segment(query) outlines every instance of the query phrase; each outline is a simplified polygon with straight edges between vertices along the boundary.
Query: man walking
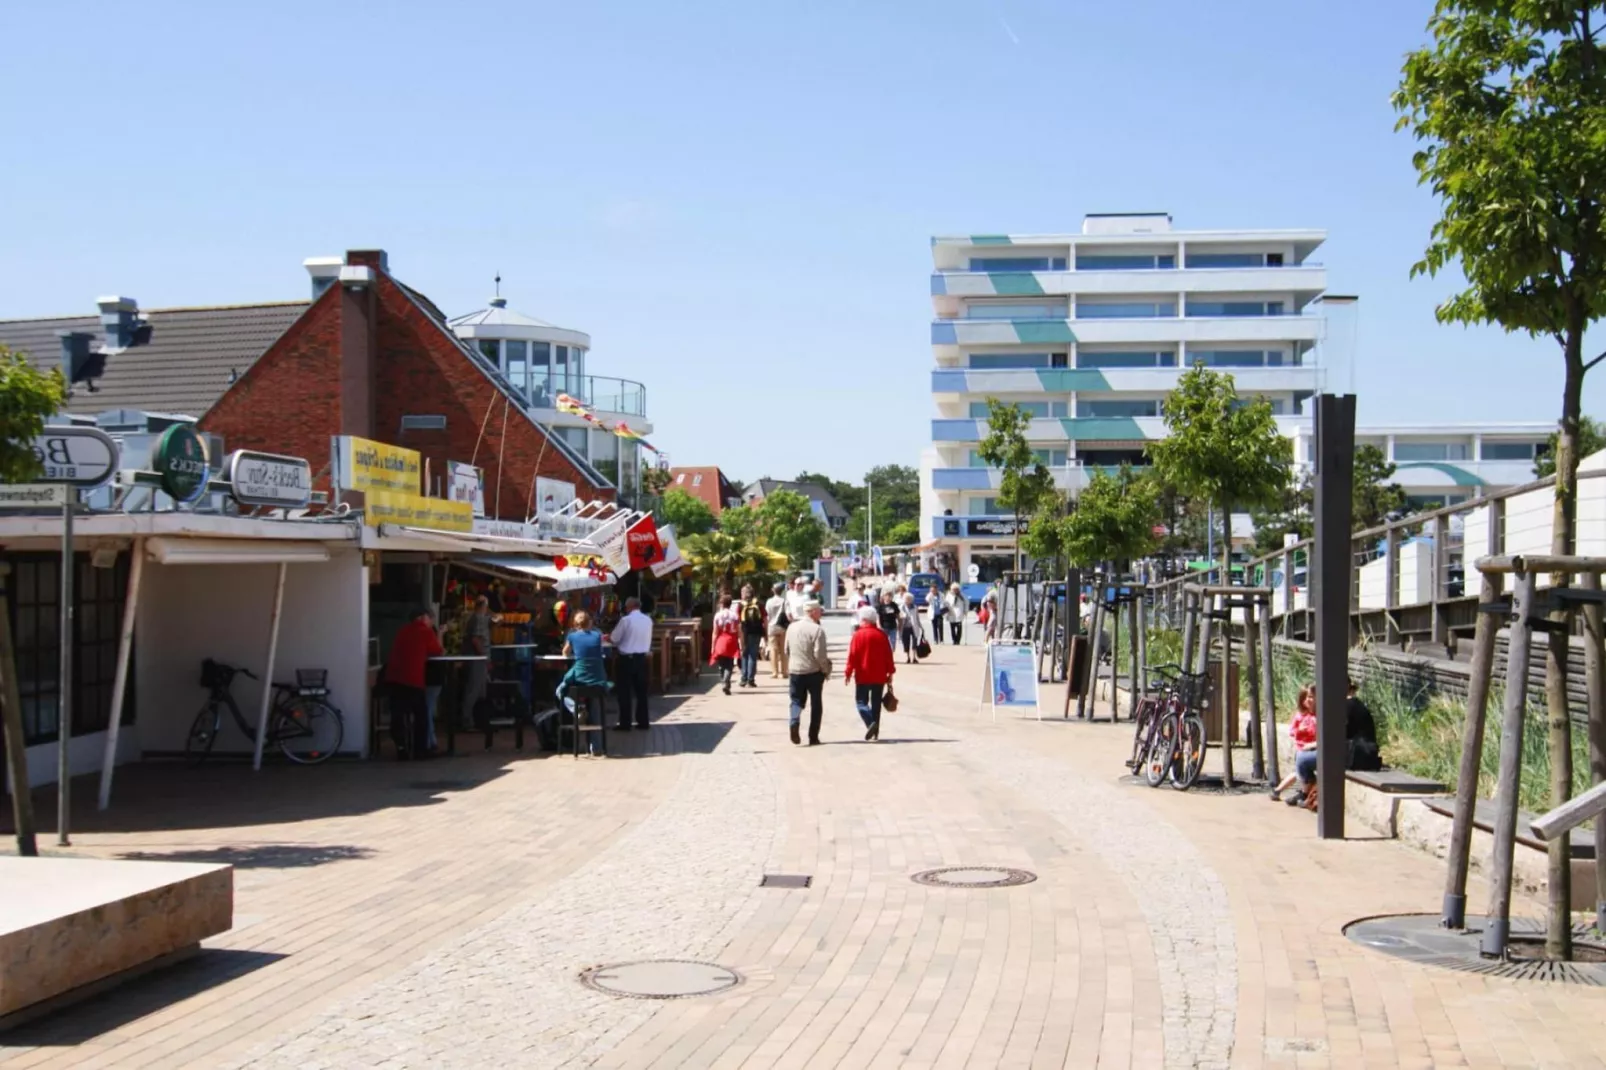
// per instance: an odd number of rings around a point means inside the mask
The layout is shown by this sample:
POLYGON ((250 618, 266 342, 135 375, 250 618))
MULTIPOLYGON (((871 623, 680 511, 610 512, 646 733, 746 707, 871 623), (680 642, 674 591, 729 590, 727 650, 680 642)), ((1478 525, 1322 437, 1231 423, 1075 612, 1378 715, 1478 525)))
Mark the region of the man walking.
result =
POLYGON ((778 580, 773 586, 773 595, 765 605, 772 679, 782 679, 788 675, 785 648, 785 637, 790 618, 787 611, 786 585, 778 580))
POLYGON ((618 672, 617 689, 620 712, 616 730, 628 732, 631 728, 632 704, 634 708, 635 727, 644 731, 649 729, 647 657, 651 650, 653 623, 651 618, 641 612, 639 598, 631 597, 625 601, 625 613, 611 633, 610 639, 618 653, 618 672))
POLYGON ((818 745, 821 724, 823 683, 832 673, 825 632, 820 622, 823 616, 823 608, 818 602, 810 600, 804 607, 805 618, 792 622, 784 639, 789 670, 790 714, 789 722, 791 742, 800 744, 800 724, 803 708, 806 702, 810 707, 809 746, 818 745))
POLYGON ((767 615, 765 607, 756 596, 752 587, 748 585, 742 588, 742 602, 739 610, 741 622, 740 687, 756 688, 756 676, 760 648, 766 636, 767 615))
POLYGON ((791 590, 787 594, 787 612, 793 622, 805 619, 805 606, 809 599, 805 578, 800 574, 793 578, 791 590))

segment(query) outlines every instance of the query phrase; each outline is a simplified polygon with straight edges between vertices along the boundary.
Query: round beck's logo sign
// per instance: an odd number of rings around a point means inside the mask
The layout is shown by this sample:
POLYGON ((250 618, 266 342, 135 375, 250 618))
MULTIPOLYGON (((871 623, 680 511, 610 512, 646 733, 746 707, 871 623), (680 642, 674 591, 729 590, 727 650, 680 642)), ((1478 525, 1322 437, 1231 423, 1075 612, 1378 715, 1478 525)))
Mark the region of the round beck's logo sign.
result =
POLYGON ((204 494, 211 475, 211 469, 204 439, 190 424, 175 424, 162 433, 152 451, 152 469, 160 476, 162 488, 177 502, 187 504, 196 500, 204 494))

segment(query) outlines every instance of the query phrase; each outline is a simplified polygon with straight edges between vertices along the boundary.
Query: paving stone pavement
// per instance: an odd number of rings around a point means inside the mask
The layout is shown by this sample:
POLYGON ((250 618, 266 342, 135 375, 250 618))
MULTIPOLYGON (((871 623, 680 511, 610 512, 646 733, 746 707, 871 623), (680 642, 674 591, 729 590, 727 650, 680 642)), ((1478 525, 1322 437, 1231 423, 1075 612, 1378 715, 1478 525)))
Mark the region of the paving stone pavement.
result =
MULTIPOLYGON (((648 734, 614 737, 618 758, 590 761, 491 752, 412 769, 388 763, 310 771, 153 778, 120 825, 82 824, 80 854, 232 858, 238 865, 237 929, 210 943, 198 966, 177 968, 0 1039, 3 1067, 560 1067, 643 1068, 1528 1066, 1606 1068, 1606 992, 1570 986, 1520 984, 1391 960, 1345 940, 1341 926, 1361 915, 1436 908, 1443 863, 1365 835, 1339 844, 1315 840, 1310 817, 1257 798, 1152 790, 1120 782, 1127 727, 980 714, 981 650, 938 645, 927 664, 898 668, 903 706, 868 745, 840 679, 826 686, 825 746, 796 748, 787 740, 784 686, 761 673, 761 688, 720 696, 707 675, 648 734), (580 985, 582 967, 641 958, 698 958, 736 969, 745 981, 727 992, 666 1002, 615 998, 580 985), (1038 880, 1011 888, 931 888, 909 880, 925 868, 989 865, 1027 869, 1038 880), (759 888, 761 873, 810 874, 807 889, 759 888), (207 808, 182 791, 236 801, 207 808)), ((845 621, 830 621, 839 667, 845 621)))

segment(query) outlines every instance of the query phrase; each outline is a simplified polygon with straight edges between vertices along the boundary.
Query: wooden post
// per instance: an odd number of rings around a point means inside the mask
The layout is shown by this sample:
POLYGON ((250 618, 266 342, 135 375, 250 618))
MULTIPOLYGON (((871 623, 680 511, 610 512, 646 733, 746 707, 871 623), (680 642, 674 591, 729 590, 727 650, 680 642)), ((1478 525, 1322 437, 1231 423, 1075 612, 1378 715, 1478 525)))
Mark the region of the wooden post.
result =
MULTIPOLYGON (((1573 616, 1570 604, 1561 603, 1548 615, 1553 629, 1547 634, 1545 676, 1547 745, 1550 761, 1550 802, 1554 808, 1571 799, 1573 775, 1572 732, 1567 683, 1571 627, 1573 616)), ((1548 957, 1562 961, 1572 960, 1571 881, 1570 837, 1561 837, 1546 844, 1548 861, 1546 952, 1548 957)), ((1551 585, 1558 591, 1567 587, 1573 578, 1567 573, 1551 573, 1551 585)))
POLYGON ((1442 605, 1448 594, 1448 527, 1444 515, 1435 515, 1429 523, 1429 532, 1432 543, 1431 611, 1431 642, 1445 651, 1447 657, 1454 657, 1454 648, 1449 639, 1448 620, 1442 605))
POLYGON ((1137 602, 1137 616, 1139 668, 1138 687, 1140 693, 1146 694, 1148 685, 1147 660, 1147 635, 1150 625, 1150 617, 1146 587, 1137 602))
POLYGON ((1512 875, 1521 769, 1522 745, 1529 670, 1529 656, 1535 595, 1535 574, 1517 573, 1514 580, 1513 619, 1510 631, 1495 810, 1490 883, 1490 900, 1479 951, 1486 957, 1503 959, 1509 935, 1512 875))
MULTIPOLYGON (((1110 607, 1111 629, 1111 686, 1109 698, 1109 706, 1112 724, 1119 723, 1118 686, 1121 676, 1119 660, 1120 655, 1121 617, 1121 606, 1118 602, 1110 607)), ((1112 597, 1118 597, 1120 586, 1118 581, 1111 591, 1112 597)))
POLYGON ((1398 625, 1400 564, 1400 531, 1398 527, 1390 526, 1385 533, 1385 583, 1384 600, 1385 622, 1385 642, 1392 646, 1401 645, 1401 633, 1398 625))
POLYGON ((1129 594, 1133 595, 1128 604, 1127 610, 1129 639, 1128 644, 1131 650, 1130 666, 1128 676, 1129 698, 1128 709, 1130 722, 1136 722, 1136 714, 1140 691, 1139 679, 1141 672, 1142 649, 1143 645, 1138 629, 1139 618, 1135 582, 1129 588, 1129 594))
MULTIPOLYGON (((1448 867, 1440 923, 1451 930, 1465 928, 1467 876, 1486 722, 1487 706, 1494 666, 1496 638, 1502 617, 1488 612, 1479 612, 1476 621, 1454 815, 1448 854, 1448 867)), ((1487 607, 1501 598, 1504 578, 1500 573, 1483 573, 1479 603, 1487 607)))
POLYGON ((1091 593, 1092 603, 1087 636, 1088 648, 1088 662, 1087 681, 1078 696, 1077 715, 1079 719, 1088 718, 1093 701, 1092 696, 1097 684, 1100 644, 1099 640, 1100 608, 1102 599, 1103 571, 1096 571, 1092 576, 1091 593))
POLYGON ((1274 785, 1280 781, 1278 742, 1276 737, 1277 727, 1275 716, 1274 672, 1272 658, 1272 639, 1269 619, 1264 622, 1259 633, 1260 651, 1261 697, 1264 713, 1263 725, 1264 739, 1264 748, 1267 760, 1269 782, 1274 785))
MULTIPOLYGON (((1221 729, 1224 778, 1224 786, 1229 790, 1234 789, 1233 747, 1236 741, 1231 721, 1238 711, 1231 708, 1232 690, 1230 686, 1232 665, 1233 629, 1231 599, 1222 597, 1224 617, 1222 624, 1222 652, 1220 686, 1218 694, 1218 706, 1221 717, 1221 729)), ((1223 585, 1230 583, 1230 577, 1223 585)))
POLYGON ((110 711, 99 790, 98 809, 104 812, 109 806, 115 760, 119 739, 122 709, 124 705, 145 553, 144 540, 136 539, 132 545, 129 576, 113 681, 110 711))
POLYGON ((1183 671, 1192 672, 1195 662, 1196 630, 1197 622, 1194 609, 1196 602, 1196 596, 1184 590, 1181 595, 1182 667, 1183 671))
MULTIPOLYGON (((1584 609, 1585 631, 1585 675, 1587 702, 1589 755, 1592 784, 1597 787, 1606 781, 1606 630, 1603 626, 1603 609, 1599 603, 1586 603, 1584 609)), ((1594 824, 1596 899, 1596 928, 1606 932, 1606 818, 1597 817, 1594 824)), ((1580 581, 1586 590, 1597 591, 1601 590, 1601 579, 1598 573, 1584 573, 1580 581)))
MULTIPOLYGON (((1254 605, 1245 608, 1245 663, 1249 677, 1250 717, 1252 764, 1251 774, 1254 779, 1263 780, 1265 776, 1264 756, 1262 746, 1263 727, 1261 717, 1259 650, 1259 633, 1263 624, 1257 617, 1254 605)), ((1269 618, 1265 623, 1269 627, 1269 618)))
POLYGON ((3 723, 4 738, 12 797, 12 804, 18 856, 33 857, 38 855, 21 708, 21 704, 9 618, 9 600, 6 584, 11 568, 10 564, 0 563, 0 679, 0 719, 3 723))
POLYGON ((1282 632, 1284 640, 1290 638, 1290 630, 1294 612, 1294 585, 1293 581, 1294 555, 1293 550, 1284 550, 1282 557, 1283 566, 1282 577, 1283 601, 1282 632))
MULTIPOLYGON (((1209 594, 1201 593, 1196 596, 1196 613, 1200 622, 1199 629, 1198 650, 1199 672, 1208 674, 1209 668, 1212 635, 1214 622, 1213 617, 1215 597, 1209 594)), ((1190 672, 1195 671, 1191 663, 1188 667, 1190 672)))

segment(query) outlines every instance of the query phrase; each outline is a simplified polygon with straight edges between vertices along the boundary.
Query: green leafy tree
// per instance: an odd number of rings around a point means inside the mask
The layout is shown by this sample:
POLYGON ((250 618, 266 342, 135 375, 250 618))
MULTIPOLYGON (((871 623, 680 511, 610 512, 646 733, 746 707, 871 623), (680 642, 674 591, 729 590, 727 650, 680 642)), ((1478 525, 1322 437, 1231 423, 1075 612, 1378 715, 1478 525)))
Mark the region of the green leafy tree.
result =
POLYGON ((679 488, 671 488, 663 495, 659 510, 663 522, 674 526, 678 538, 708 533, 714 529, 716 520, 712 509, 700 499, 679 488))
POLYGON ((1222 582, 1231 578, 1231 512, 1234 506, 1253 508, 1274 504, 1292 477, 1292 444, 1277 427, 1270 403, 1262 397, 1244 401, 1238 397, 1233 376, 1197 366, 1182 374, 1163 407, 1168 436, 1148 446, 1159 477, 1184 495, 1215 504, 1222 521, 1222 582))
POLYGON ((1282 490, 1273 502, 1252 509, 1250 514, 1255 536, 1252 548, 1257 557, 1279 552, 1283 548, 1285 535, 1292 534, 1303 541, 1313 535, 1313 510, 1314 494, 1311 476, 1307 473, 1282 490))
POLYGON ((1155 529, 1161 518, 1159 501, 1161 489, 1152 476, 1135 474, 1129 466, 1123 464, 1114 475, 1096 470, 1077 498, 1073 510, 1062 521, 1066 557, 1073 566, 1085 567, 1104 562, 1123 562, 1149 555, 1160 544, 1155 529))
POLYGON ((759 517, 756 508, 747 505, 727 507, 717 517, 717 529, 722 532, 744 538, 750 541, 757 541, 759 537, 759 517))
POLYGON ((1015 520, 1017 569, 1019 564, 1021 516, 1035 514, 1044 501, 1050 499, 1054 492, 1052 475, 1033 450, 1026 436, 1032 416, 1018 405, 988 397, 988 430, 978 447, 978 455, 991 467, 1001 471, 1001 482, 998 499, 1003 507, 1011 510, 1015 520))
MULTIPOLYGON (((32 442, 43 429, 46 419, 58 412, 67 394, 64 380, 58 369, 40 373, 21 355, 0 344, 0 482, 17 483, 31 481, 41 469, 32 442)), ((31 797, 28 788, 22 711, 7 703, 0 716, 11 778, 14 828, 19 856, 37 855, 31 797)), ((0 674, 15 679, 15 664, 0 665, 0 674)))
MULTIPOLYGON (((1606 448, 1606 426, 1589 416, 1581 416, 1579 421, 1577 457, 1582 460, 1606 448)), ((1551 432, 1543 451, 1536 458, 1533 471, 1537 479, 1555 475, 1559 432, 1551 432)))
POLYGON ((1404 511, 1406 504, 1405 490, 1392 480, 1397 467, 1388 461, 1382 449, 1373 445, 1361 445, 1355 449, 1353 464, 1352 507, 1352 530, 1362 530, 1383 525, 1390 515, 1404 511))
POLYGON ((798 474, 795 481, 801 483, 812 483, 829 491, 843 509, 850 514, 863 504, 865 496, 864 488, 844 481, 834 479, 821 473, 804 471, 798 474))
POLYGON ((813 513, 809 499, 800 494, 784 490, 777 490, 765 497, 757 509, 759 533, 768 546, 786 555, 794 568, 809 569, 819 556, 830 536, 829 531, 813 513))
POLYGON ((668 468, 655 465, 644 465, 640 472, 640 479, 642 491, 646 494, 655 497, 661 497, 671 485, 673 480, 672 474, 668 468))
POLYGON ((920 527, 918 521, 913 519, 898 520, 887 528, 885 536, 885 544, 895 546, 911 546, 920 543, 920 527))
POLYGON ((39 474, 39 464, 33 450, 33 440, 43 429, 46 420, 59 410, 66 397, 65 382, 58 368, 43 373, 29 363, 23 355, 0 344, 0 482, 13 483, 29 482, 39 474))
POLYGON ((731 593, 736 591, 735 576, 745 572, 756 572, 767 564, 762 546, 750 538, 721 531, 709 531, 678 540, 683 554, 691 564, 694 577, 709 588, 731 593))
MULTIPOLYGON (((1439 0, 1428 24, 1432 44, 1408 55, 1393 102, 1400 122, 1420 143, 1412 161, 1420 179, 1441 199, 1441 215, 1413 275, 1457 268, 1468 284, 1436 309, 1441 322, 1488 324, 1553 339, 1561 351, 1564 375, 1556 448, 1552 554, 1570 556, 1575 545, 1582 392, 1585 375, 1606 353, 1585 360, 1585 331, 1606 312, 1606 137, 1606 61, 1599 39, 1606 9, 1591 0, 1439 0)), ((1571 730, 1566 707, 1565 638, 1559 631, 1551 636, 1546 677, 1552 800, 1557 806, 1571 796, 1571 730)), ((1570 958, 1570 868, 1565 837, 1550 846, 1548 953, 1570 958)), ((1559 574, 1552 582, 1564 586, 1570 578, 1559 574)))
POLYGON ((1020 548, 1034 560, 1053 562, 1052 575, 1063 575, 1068 561, 1065 521, 1069 504, 1065 496, 1057 490, 1042 499, 1019 540, 1020 548))

